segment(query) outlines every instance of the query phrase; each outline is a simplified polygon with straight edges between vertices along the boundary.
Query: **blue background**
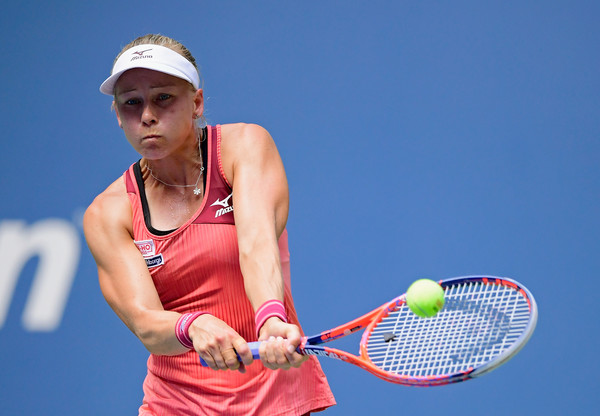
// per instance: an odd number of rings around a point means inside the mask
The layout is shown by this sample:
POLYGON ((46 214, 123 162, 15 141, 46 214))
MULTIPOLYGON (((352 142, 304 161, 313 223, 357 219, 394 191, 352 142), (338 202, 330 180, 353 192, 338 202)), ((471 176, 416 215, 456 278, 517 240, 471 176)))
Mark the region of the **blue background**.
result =
POLYGON ((355 367, 331 360, 320 360, 339 403, 325 415, 408 414, 516 415, 527 414, 596 414, 599 386, 597 281, 599 266, 599 125, 600 3, 593 1, 256 1, 109 1, 11 2, 3 5, 0 20, 2 74, 0 178, 0 222, 18 219, 31 225, 50 218, 60 218, 79 230, 82 252, 60 325, 52 331, 29 331, 22 325, 22 313, 37 265, 35 258, 25 264, 0 333, 0 412, 4 415, 135 415, 141 399, 147 352, 107 306, 99 289, 94 265, 81 233, 81 214, 89 202, 139 157, 127 143, 110 108, 110 98, 97 92, 120 48, 139 35, 158 31, 184 42, 201 65, 208 121, 213 124, 243 121, 261 124, 273 134, 286 166, 291 192, 290 236, 293 291, 301 320, 308 334, 340 324, 403 292, 413 280, 423 277, 437 279, 470 274, 502 275, 522 281, 535 295, 540 311, 538 326, 529 344, 509 363, 482 378, 451 386, 423 389, 388 384, 355 367))

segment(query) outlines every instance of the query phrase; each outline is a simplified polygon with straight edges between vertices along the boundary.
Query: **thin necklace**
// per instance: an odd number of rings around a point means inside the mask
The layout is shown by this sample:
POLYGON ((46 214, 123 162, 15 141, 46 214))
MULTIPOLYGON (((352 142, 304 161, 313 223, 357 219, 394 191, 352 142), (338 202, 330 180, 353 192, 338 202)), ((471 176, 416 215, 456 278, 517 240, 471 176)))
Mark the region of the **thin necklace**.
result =
MULTIPOLYGON (((153 172, 148 162, 147 161, 146 166, 149 171, 151 176, 157 181, 167 186, 185 188, 194 187, 193 193, 197 196, 202 193, 202 189, 197 186, 204 171, 204 166, 201 166, 200 172, 197 180, 194 185, 187 185, 170 184, 163 181, 156 177, 153 172)), ((201 162, 202 164, 202 150, 201 148, 202 136, 198 136, 198 148, 200 156, 201 162)))
POLYGON ((202 193, 202 189, 199 188, 198 185, 204 171, 204 166, 201 167, 199 176, 195 184, 191 185, 187 185, 170 184, 165 182, 158 178, 154 175, 152 170, 147 162, 146 166, 149 171, 150 175, 157 181, 167 186, 185 188, 194 187, 194 195, 199 195, 202 193))

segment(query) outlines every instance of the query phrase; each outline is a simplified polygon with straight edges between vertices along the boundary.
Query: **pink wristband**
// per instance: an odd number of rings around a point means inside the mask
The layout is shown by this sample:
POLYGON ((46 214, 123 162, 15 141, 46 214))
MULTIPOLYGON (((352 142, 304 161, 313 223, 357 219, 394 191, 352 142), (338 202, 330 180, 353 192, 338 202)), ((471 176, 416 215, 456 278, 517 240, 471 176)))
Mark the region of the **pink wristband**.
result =
POLYGON ((188 330, 194 320, 198 317, 208 312, 194 312, 192 313, 188 313, 181 315, 177 322, 175 326, 175 334, 179 342, 185 347, 189 349, 193 349, 193 343, 189 336, 188 330))
POLYGON ((260 330, 266 321, 267 320, 272 317, 277 317, 284 322, 288 323, 286 311, 284 305, 281 301, 277 300, 269 300, 262 305, 255 313, 255 319, 257 338, 260 334, 260 330))

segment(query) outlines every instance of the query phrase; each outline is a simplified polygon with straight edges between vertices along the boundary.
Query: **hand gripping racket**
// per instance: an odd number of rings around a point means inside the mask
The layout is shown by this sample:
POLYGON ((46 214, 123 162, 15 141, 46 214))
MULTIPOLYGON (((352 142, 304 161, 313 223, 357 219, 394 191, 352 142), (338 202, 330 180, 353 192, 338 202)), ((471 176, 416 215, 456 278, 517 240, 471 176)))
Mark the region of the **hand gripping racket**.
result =
MULTIPOLYGON (((467 276, 438 281, 445 292, 445 307, 433 318, 420 318, 406 306, 404 294, 355 320, 313 336, 304 338, 298 349, 298 353, 333 358, 356 365, 387 381, 410 386, 435 386, 464 381, 484 374, 508 361, 525 345, 533 333, 537 320, 537 306, 531 293, 521 284, 511 279, 486 276, 467 276), (353 333, 366 327, 361 339, 359 356, 340 350, 319 345, 353 333)), ((255 358, 259 358, 258 348, 261 342, 253 342, 249 344, 255 358)))

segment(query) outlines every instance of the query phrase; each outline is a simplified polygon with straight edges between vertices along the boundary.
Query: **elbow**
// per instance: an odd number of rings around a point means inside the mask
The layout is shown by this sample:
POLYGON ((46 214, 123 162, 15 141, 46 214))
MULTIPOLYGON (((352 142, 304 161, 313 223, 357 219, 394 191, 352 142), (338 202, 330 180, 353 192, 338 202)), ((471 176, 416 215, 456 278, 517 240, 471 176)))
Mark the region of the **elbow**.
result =
POLYGON ((160 355, 165 355, 163 350, 161 352, 160 344, 157 339, 157 337, 152 330, 136 328, 134 331, 134 333, 144 346, 151 354, 160 355))
POLYGON ((174 335, 174 326, 173 328, 173 332, 168 331, 170 326, 167 322, 158 323, 155 321, 146 321, 147 325, 140 321, 137 323, 129 326, 133 333, 150 353, 155 355, 170 356, 182 354, 182 353, 187 351, 176 339, 174 335))
POLYGON ((279 251, 277 246, 272 247, 272 246, 266 244, 244 249, 240 247, 239 258, 240 266, 245 279, 254 276, 263 276, 280 275, 280 264, 279 251))
POLYGON ((239 260, 242 267, 245 265, 260 265, 279 261, 279 251, 278 240, 275 238, 257 236, 253 240, 249 241, 239 242, 238 248, 239 250, 239 260))
POLYGON ((141 331, 139 330, 134 333, 142 343, 148 352, 155 355, 170 356, 178 355, 184 352, 169 343, 165 343, 163 339, 154 331, 149 330, 145 330, 141 331))

